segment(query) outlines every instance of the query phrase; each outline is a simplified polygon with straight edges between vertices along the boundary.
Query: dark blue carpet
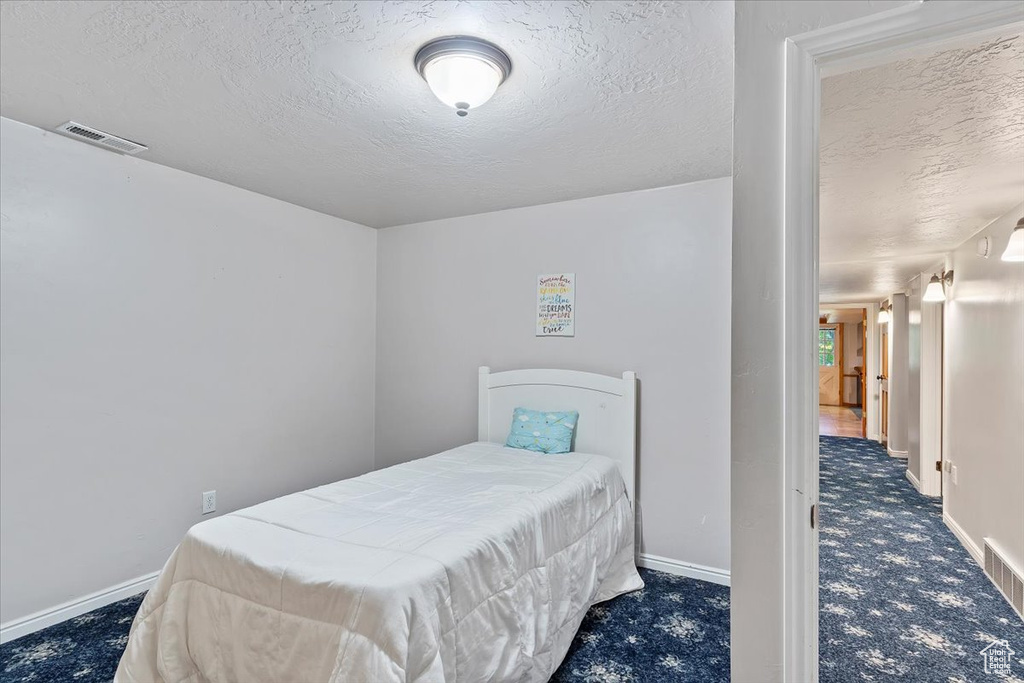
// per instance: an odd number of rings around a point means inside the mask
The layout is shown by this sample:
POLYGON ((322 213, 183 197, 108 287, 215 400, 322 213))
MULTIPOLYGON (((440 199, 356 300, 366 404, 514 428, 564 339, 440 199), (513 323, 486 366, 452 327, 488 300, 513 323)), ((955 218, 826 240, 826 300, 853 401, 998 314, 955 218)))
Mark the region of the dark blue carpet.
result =
MULTIPOLYGON (((1021 683, 1024 675, 1024 625, 941 521, 941 503, 917 494, 904 477, 905 462, 891 458, 875 442, 841 437, 821 437, 820 669, 822 683, 872 682, 971 683, 1021 683), (1011 664, 1015 678, 985 675, 980 650, 996 640, 1005 640, 1016 653, 1011 664)), ((728 680, 729 644, 729 591, 725 587, 641 569, 647 588, 594 607, 588 614, 553 681, 592 683, 654 683, 684 681, 711 683, 728 680)), ((0 682, 109 681, 114 673, 141 595, 0 646, 0 682)))
POLYGON ((586 617, 563 663, 551 680, 561 682, 610 683, 664 683, 686 681, 713 683, 729 680, 729 588, 719 585, 641 569, 646 588, 593 607, 586 617))
MULTIPOLYGON (((729 592, 727 587, 641 569, 646 588, 593 607, 589 612, 563 664, 552 681, 612 682, 727 681, 729 656, 729 592)), ((0 646, 0 680, 6 683, 66 681, 80 683, 110 681, 126 643, 131 622, 143 596, 139 595, 0 646)))
POLYGON ((820 454, 820 681, 826 683, 877 681, 902 681, 946 683, 1020 681, 1024 674, 1024 624, 943 522, 941 500, 921 496, 905 478, 906 461, 889 457, 880 444, 863 439, 822 436, 820 454), (998 678, 985 673, 981 650, 996 640, 1006 641, 1016 654, 1011 666, 1016 678, 998 678))
POLYGON ((111 681, 127 641, 129 629, 143 597, 143 593, 10 642, 0 646, 0 679, 3 683, 40 682, 90 682, 111 681))

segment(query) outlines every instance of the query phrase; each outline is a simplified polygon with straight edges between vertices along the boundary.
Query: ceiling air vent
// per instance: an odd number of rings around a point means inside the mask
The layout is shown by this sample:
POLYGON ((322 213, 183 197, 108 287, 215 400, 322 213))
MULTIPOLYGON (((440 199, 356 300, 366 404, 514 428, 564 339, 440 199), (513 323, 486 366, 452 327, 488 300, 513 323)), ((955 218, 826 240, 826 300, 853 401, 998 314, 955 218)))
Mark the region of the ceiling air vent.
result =
POLYGON ((147 150, 147 146, 71 121, 69 121, 54 129, 58 133, 124 154, 134 155, 147 150))

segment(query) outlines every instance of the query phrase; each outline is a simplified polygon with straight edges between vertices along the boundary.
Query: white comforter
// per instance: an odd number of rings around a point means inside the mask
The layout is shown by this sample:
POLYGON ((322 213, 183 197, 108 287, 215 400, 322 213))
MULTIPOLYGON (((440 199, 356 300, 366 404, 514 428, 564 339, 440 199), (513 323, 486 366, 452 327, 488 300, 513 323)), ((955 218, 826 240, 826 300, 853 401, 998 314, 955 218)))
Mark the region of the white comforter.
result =
POLYGON ((643 586, 634 564, 633 516, 615 462, 602 456, 579 454, 548 456, 478 442, 423 459, 274 500, 193 526, 174 553, 136 616, 114 681, 121 683, 200 681, 382 683, 386 681, 424 682, 546 681, 559 665, 590 605, 643 586))

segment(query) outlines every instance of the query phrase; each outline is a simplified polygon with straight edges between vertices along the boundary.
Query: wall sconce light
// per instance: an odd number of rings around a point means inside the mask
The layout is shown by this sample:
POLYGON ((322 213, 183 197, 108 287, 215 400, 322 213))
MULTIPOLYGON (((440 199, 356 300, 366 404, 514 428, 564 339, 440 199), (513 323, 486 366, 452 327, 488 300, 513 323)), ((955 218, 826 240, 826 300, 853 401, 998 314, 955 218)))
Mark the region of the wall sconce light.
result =
POLYGON ((1018 221, 1011 235, 1007 245, 1001 257, 1001 261, 1012 262, 1020 262, 1024 261, 1024 216, 1018 220, 1018 221))
POLYGON ((944 302, 946 299, 945 288, 952 285, 953 281, 953 271, 943 271, 942 276, 936 275, 932 276, 922 298, 923 302, 944 302))
POLYGON ((889 319, 889 311, 892 305, 883 303, 880 307, 878 314, 877 321, 879 324, 883 324, 888 323, 889 319))

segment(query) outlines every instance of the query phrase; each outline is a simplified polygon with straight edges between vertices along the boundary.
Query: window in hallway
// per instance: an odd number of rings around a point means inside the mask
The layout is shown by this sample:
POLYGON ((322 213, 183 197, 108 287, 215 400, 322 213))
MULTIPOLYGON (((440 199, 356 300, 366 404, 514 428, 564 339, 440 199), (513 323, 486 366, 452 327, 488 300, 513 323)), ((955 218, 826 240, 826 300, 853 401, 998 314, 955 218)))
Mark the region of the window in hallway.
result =
POLYGON ((819 365, 829 367, 835 366, 835 338, 836 332, 835 328, 819 328, 819 365))

